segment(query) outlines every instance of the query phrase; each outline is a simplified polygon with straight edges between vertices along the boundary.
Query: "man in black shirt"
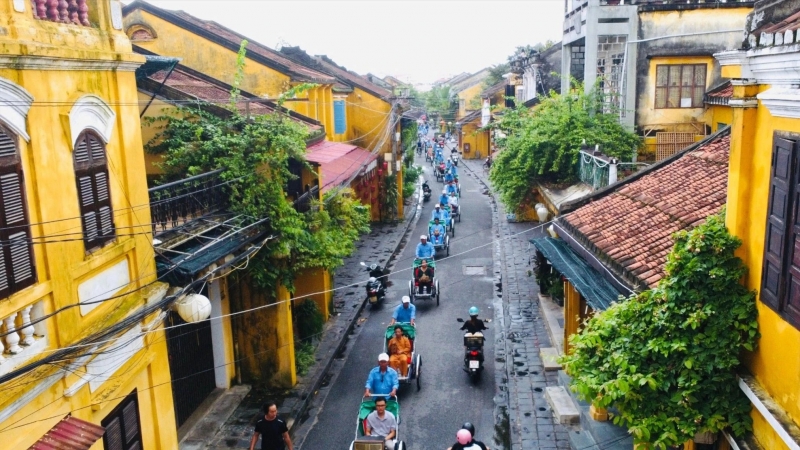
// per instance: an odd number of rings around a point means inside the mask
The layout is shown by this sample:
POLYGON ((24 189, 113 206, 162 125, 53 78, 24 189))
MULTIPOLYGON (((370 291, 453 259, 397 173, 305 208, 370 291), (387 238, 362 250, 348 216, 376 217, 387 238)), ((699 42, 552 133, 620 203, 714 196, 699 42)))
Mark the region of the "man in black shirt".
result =
POLYGON ((264 404, 265 415, 256 422, 253 436, 250 443, 250 450, 254 450, 260 434, 262 439, 261 450, 285 450, 288 446, 288 450, 293 450, 293 446, 288 432, 288 428, 285 422, 277 417, 278 410, 275 402, 269 401, 264 404))

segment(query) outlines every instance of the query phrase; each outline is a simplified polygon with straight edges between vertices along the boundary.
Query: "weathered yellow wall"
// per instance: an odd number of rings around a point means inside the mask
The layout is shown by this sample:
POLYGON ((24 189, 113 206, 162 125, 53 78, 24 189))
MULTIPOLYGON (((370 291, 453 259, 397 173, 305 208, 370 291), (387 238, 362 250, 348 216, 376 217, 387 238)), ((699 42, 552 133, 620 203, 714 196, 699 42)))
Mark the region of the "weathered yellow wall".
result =
MULTIPOLYGON (((780 131, 800 133, 800 121, 792 119, 773 117, 760 102, 757 109, 733 109, 732 144, 729 170, 727 215, 726 222, 731 233, 742 239, 744 245, 736 252, 750 269, 744 284, 751 290, 760 290, 770 179, 773 132, 780 131)), ((800 332, 759 300, 757 304, 760 338, 757 350, 745 356, 746 364, 759 383, 790 417, 796 424, 800 424, 800 344, 800 332)), ((754 408, 754 434, 764 448, 779 449, 787 448, 754 408)), ((735 86, 734 97, 754 97, 757 92, 755 86, 735 86)), ((759 92, 765 90, 770 86, 759 86, 759 92)))
POLYGON ((478 108, 480 108, 480 94, 483 89, 483 83, 478 83, 462 91, 457 94, 459 101, 459 108, 457 118, 459 119, 463 117, 467 114, 467 109, 477 109, 470 106, 470 101, 475 98, 477 98, 479 102, 478 108), (461 100, 464 100, 464 106, 461 105, 461 100))
POLYGON ((466 159, 479 159, 486 158, 489 152, 489 136, 487 131, 479 131, 480 125, 479 119, 471 123, 465 124, 462 127, 462 151, 464 148, 464 144, 470 144, 470 152, 463 151, 463 157, 466 159))
POLYGON ((687 64, 706 64, 706 91, 709 86, 708 84, 713 66, 713 57, 655 57, 650 60, 646 89, 639 97, 637 104, 637 125, 642 126, 661 124, 669 124, 689 122, 702 122, 704 115, 704 107, 694 108, 678 108, 658 109, 654 108, 655 103, 656 69, 657 65, 687 64))
POLYGON ((348 140, 352 140, 354 144, 371 151, 380 146, 378 153, 384 153, 391 152, 394 135, 387 136, 387 128, 390 122, 391 104, 387 101, 381 99, 356 87, 353 92, 348 95, 346 107, 347 111, 348 140))
POLYGON ((325 321, 327 321, 330 314, 330 308, 332 296, 331 287, 331 278, 329 272, 320 268, 306 269, 297 276, 294 281, 295 291, 293 298, 295 298, 295 306, 309 299, 315 302, 325 321))
MULTIPOLYGON (((5 317, 29 304, 43 300, 46 313, 78 302, 77 285, 123 260, 128 261, 130 284, 118 292, 135 291, 156 279, 141 132, 137 104, 138 99, 133 67, 116 71, 88 66, 89 58, 112 66, 115 61, 137 65, 144 59, 131 53, 130 44, 123 32, 112 30, 107 1, 89 0, 90 19, 98 28, 52 23, 33 19, 27 1, 25 13, 11 11, 11 2, 1 2, 0 8, 0 55, 57 58, 76 61, 59 70, 21 68, 5 64, 0 67, 0 77, 25 88, 42 107, 31 107, 25 124, 31 141, 19 140, 29 218, 33 239, 49 236, 49 243, 34 245, 38 283, 0 302, 0 317, 5 317), (107 148, 109 183, 117 238, 100 249, 87 254, 84 247, 72 153, 73 144, 68 116, 73 103, 86 94, 96 95, 112 109, 116 115, 107 148), (85 65, 71 70, 69 65, 85 65)), ((44 434, 58 419, 43 419, 74 411, 75 416, 97 423, 126 395, 135 388, 140 390, 140 407, 145 448, 176 448, 177 440, 163 331, 147 336, 146 345, 92 395, 86 385, 70 398, 61 397, 65 388, 77 380, 74 376, 61 379, 0 425, 0 429, 43 420, 1 435, 4 448, 25 448, 44 434), (162 387, 150 388, 164 382, 162 387)), ((50 349, 67 346, 79 339, 114 324, 133 310, 143 306, 147 289, 101 304, 83 317, 78 308, 68 308, 46 322, 50 349)), ((0 408, 5 408, 54 369, 48 367, 15 381, 29 381, 14 388, 4 385, 0 408)))
MULTIPOLYGON (((145 24, 154 30, 158 37, 148 41, 137 41, 136 44, 159 55, 180 57, 183 65, 232 85, 236 71, 237 52, 214 42, 142 10, 134 10, 124 18, 125 29, 138 24, 145 24)), ((290 76, 248 58, 243 69, 244 77, 241 84, 241 89, 266 98, 276 98, 293 85, 290 76)), ((310 101, 287 101, 284 106, 299 113, 320 121, 325 127, 328 140, 343 140, 342 137, 333 134, 333 99, 330 85, 320 85, 297 96, 310 101)))
POLYGON ((730 106, 716 105, 707 105, 704 117, 705 124, 711 127, 712 134, 716 132, 720 129, 722 124, 727 125, 732 125, 733 119, 733 110, 730 106))

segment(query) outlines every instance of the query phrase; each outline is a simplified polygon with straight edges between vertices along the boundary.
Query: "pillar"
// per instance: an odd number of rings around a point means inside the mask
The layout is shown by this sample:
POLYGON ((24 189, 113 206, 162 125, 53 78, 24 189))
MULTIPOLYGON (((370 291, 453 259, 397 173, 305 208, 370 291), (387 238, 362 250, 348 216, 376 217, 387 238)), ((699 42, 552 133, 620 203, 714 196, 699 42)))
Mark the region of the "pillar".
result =
MULTIPOLYGON (((741 231, 749 229, 748 221, 750 220, 749 201, 751 177, 741 175, 751 172, 753 154, 755 143, 757 104, 756 96, 758 86, 748 80, 730 80, 734 87, 733 95, 729 103, 733 110, 733 122, 731 126, 731 145, 729 163, 729 177, 727 199, 726 225, 733 235, 744 236, 741 231)), ((744 251, 740 247, 739 252, 744 251)))
POLYGON ((581 319, 581 297, 577 290, 572 285, 568 280, 565 282, 564 297, 564 354, 571 354, 571 346, 569 342, 570 336, 578 333, 581 319))
POLYGON ((208 288, 209 299, 211 304, 211 314, 210 324, 216 387, 226 389, 230 387, 230 381, 232 377, 229 373, 229 368, 232 368, 232 352, 228 351, 230 341, 231 331, 230 327, 229 306, 226 298, 224 308, 221 290, 221 283, 219 279, 209 283, 208 288))
POLYGON ((294 386, 297 382, 297 378, 295 364, 294 341, 294 332, 293 328, 290 295, 287 289, 282 285, 277 288, 277 304, 271 307, 275 309, 275 322, 274 324, 277 337, 277 344, 276 348, 277 358, 277 371, 272 378, 272 383, 276 386, 284 387, 288 388, 294 386))

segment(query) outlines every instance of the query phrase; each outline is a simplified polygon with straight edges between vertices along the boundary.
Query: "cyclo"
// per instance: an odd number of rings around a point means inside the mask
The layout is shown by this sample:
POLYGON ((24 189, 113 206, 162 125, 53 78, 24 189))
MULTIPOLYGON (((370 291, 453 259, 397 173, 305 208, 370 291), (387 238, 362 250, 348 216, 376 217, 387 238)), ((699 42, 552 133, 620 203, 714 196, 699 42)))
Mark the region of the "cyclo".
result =
POLYGON ((398 373, 398 379, 399 383, 410 384, 416 380, 417 390, 421 388, 420 376, 421 374, 421 357, 416 350, 416 327, 410 323, 404 322, 398 322, 388 326, 385 333, 384 346, 384 352, 390 355, 390 364, 398 373), (403 334, 410 341, 410 354, 407 358, 407 369, 405 373, 393 366, 393 359, 395 355, 390 347, 390 341, 395 335, 395 326, 401 326, 403 334))
POLYGON ((412 276, 409 282, 409 296, 413 304, 416 299, 431 299, 435 298, 437 306, 439 305, 440 295, 439 281, 435 276, 435 262, 433 258, 415 258, 412 265, 412 276), (422 275, 418 275, 418 269, 421 267, 423 259, 425 261, 432 274, 427 281, 422 279, 422 275))
POLYGON ((372 394, 372 397, 364 397, 361 402, 357 422, 354 441, 350 444, 350 450, 385 450, 385 442, 382 436, 365 436, 364 432, 365 423, 368 415, 376 410, 374 397, 386 397, 386 411, 391 413, 395 416, 398 426, 396 433, 394 450, 406 450, 406 446, 404 442, 399 439, 400 411, 399 402, 396 396, 391 397, 387 394, 372 394))
MULTIPOLYGON (((447 222, 453 221, 452 219, 443 221, 446 223, 439 222, 441 226, 442 224, 444 228, 444 232, 438 236, 434 234, 433 226, 436 224, 434 220, 429 221, 428 237, 428 241, 433 245, 436 254, 443 250, 445 251, 447 256, 449 256, 449 246, 450 236, 447 235, 448 227, 447 222)), ((446 210, 449 207, 445 207, 446 210)))

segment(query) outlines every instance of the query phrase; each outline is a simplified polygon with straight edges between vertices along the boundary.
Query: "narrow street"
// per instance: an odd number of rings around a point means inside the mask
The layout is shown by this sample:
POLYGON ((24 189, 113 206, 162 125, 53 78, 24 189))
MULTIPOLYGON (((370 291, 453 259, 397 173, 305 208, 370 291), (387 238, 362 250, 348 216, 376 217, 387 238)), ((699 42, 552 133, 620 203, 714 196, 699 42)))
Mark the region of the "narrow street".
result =
MULTIPOLYGON (((493 447, 494 424, 493 411, 493 398, 495 394, 494 365, 494 335, 493 322, 487 323, 485 369, 480 381, 473 383, 463 370, 462 337, 456 317, 468 318, 467 310, 473 305, 481 309, 481 318, 492 318, 493 266, 491 238, 492 216, 488 199, 479 183, 460 164, 459 171, 462 188, 461 206, 463 211, 462 221, 455 226, 455 237, 451 239, 449 259, 440 258, 435 276, 440 280, 441 302, 439 306, 432 300, 417 300, 418 351, 422 356, 421 391, 414 385, 401 385, 399 396, 401 411, 399 437, 411 448, 446 448, 455 442, 455 433, 466 420, 476 425, 478 438, 493 447)), ((315 419, 306 425, 311 428, 297 443, 302 449, 347 448, 354 437, 358 407, 368 372, 377 362, 377 356, 383 349, 382 335, 391 318, 393 309, 407 293, 411 273, 410 268, 419 235, 427 233, 428 220, 442 186, 432 175, 430 162, 426 164, 423 157, 417 157, 416 164, 424 166, 423 175, 433 189, 433 198, 424 204, 420 219, 411 233, 406 247, 399 256, 390 280, 387 304, 365 311, 342 358, 335 363, 330 384, 322 389, 310 408, 315 419)))

